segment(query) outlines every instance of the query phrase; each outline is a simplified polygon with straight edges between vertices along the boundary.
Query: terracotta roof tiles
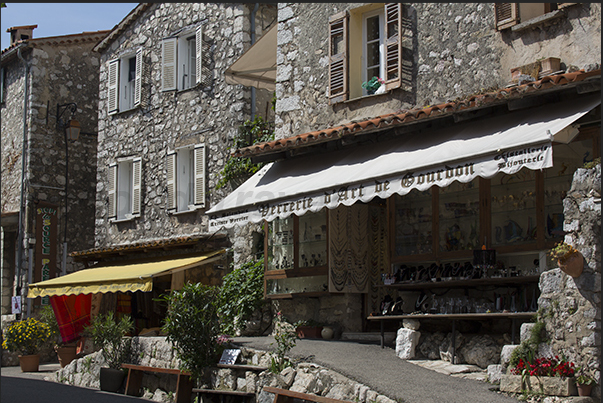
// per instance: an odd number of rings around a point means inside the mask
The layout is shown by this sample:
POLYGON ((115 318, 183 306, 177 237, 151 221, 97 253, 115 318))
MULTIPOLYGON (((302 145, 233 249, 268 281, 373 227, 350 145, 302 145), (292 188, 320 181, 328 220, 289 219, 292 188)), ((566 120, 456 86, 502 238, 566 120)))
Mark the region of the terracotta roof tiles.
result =
POLYGON ((556 75, 546 76, 539 80, 512 87, 501 89, 483 94, 475 94, 461 100, 448 102, 423 108, 419 108, 387 114, 359 121, 354 121, 334 127, 308 132, 282 139, 257 144, 235 150, 232 155, 236 157, 248 157, 277 152, 333 140, 349 135, 354 135, 376 129, 380 129, 407 124, 443 115, 456 113, 473 108, 486 106, 522 97, 529 94, 585 80, 590 77, 600 76, 602 70, 598 69, 590 72, 580 71, 556 75))

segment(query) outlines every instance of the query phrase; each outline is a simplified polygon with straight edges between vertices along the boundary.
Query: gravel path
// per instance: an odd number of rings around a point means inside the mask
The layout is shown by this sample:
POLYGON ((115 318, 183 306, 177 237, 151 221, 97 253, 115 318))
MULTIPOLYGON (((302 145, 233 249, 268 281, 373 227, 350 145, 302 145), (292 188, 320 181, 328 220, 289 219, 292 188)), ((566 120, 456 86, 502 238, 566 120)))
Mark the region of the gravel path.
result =
MULTIPOLYGON (((518 400, 496 392, 493 385, 485 382, 445 375, 399 359, 392 348, 381 349, 379 345, 342 341, 333 341, 301 339, 291 351, 291 358, 317 363, 335 371, 397 401, 407 403, 506 403, 517 402, 518 400)), ((274 340, 273 337, 234 337, 235 344, 260 350, 269 351, 273 349, 270 345, 274 340)))

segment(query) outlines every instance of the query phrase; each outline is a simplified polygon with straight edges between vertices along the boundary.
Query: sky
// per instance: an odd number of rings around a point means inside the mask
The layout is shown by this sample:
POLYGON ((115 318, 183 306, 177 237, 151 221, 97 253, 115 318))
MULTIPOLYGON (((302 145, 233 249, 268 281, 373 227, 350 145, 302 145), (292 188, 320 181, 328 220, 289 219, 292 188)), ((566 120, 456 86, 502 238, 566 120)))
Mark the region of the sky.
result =
POLYGON ((10 34, 6 32, 9 27, 28 25, 39 25, 33 32, 33 37, 38 38, 81 33, 87 31, 110 30, 124 18, 138 3, 16 3, 6 2, 7 7, 0 9, 1 23, 1 49, 6 49, 10 44, 10 34))

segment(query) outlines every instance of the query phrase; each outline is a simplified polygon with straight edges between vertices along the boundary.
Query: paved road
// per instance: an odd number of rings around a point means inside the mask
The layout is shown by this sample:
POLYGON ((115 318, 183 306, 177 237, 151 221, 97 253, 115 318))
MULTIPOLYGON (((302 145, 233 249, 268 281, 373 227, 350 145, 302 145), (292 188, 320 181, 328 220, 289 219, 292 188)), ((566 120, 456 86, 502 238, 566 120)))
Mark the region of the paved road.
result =
MULTIPOLYGON (((411 403, 515 403, 519 400, 495 392, 493 385, 485 382, 454 377, 436 372, 399 359, 392 348, 381 349, 379 345, 350 342, 301 339, 290 352, 291 358, 301 358, 330 368, 387 396, 400 402, 411 403)), ((241 346, 268 351, 274 350, 269 344, 275 340, 271 337, 238 337, 233 340, 241 346)))
POLYGON ((40 366, 40 372, 34 373, 22 373, 19 367, 2 367, 1 372, 1 379, 0 402, 7 403, 123 403, 150 402, 144 399, 104 392, 93 389, 77 387, 48 381, 44 380, 45 377, 49 377, 59 368, 59 364, 45 364, 40 366))

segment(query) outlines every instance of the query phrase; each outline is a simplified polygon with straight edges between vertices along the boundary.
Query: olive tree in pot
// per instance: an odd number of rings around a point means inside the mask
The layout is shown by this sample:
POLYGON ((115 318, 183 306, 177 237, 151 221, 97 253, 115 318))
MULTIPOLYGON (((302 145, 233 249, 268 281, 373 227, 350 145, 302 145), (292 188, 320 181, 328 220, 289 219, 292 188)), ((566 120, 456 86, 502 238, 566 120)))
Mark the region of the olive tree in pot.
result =
POLYGON ((92 337, 95 345, 103 350, 103 356, 105 357, 108 367, 101 367, 100 372, 100 389, 104 391, 117 392, 122 385, 126 374, 121 368, 121 364, 127 360, 130 354, 131 348, 131 344, 130 339, 125 337, 128 332, 132 331, 133 327, 133 323, 130 317, 125 316, 118 320, 114 317, 112 311, 105 315, 99 315, 94 318, 90 326, 86 328, 86 333, 92 337))

